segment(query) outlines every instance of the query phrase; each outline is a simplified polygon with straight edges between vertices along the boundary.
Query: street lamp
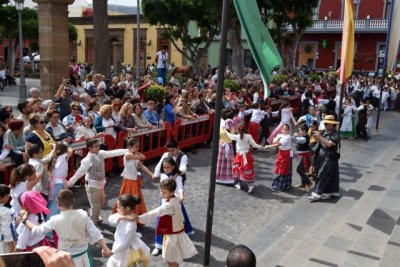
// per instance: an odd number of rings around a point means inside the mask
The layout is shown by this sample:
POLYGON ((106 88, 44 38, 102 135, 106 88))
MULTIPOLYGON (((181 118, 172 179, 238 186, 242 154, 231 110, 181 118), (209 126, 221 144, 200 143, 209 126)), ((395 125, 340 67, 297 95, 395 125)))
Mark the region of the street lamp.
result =
MULTIPOLYGON (((18 13, 19 33, 19 38, 20 58, 20 84, 19 88, 20 92, 20 99, 19 101, 21 102, 27 99, 27 94, 25 80, 24 64, 23 59, 23 46, 22 23, 22 13, 24 6, 24 0, 16 0, 15 2, 17 11, 18 13)), ((30 63, 33 64, 33 62, 30 63)))

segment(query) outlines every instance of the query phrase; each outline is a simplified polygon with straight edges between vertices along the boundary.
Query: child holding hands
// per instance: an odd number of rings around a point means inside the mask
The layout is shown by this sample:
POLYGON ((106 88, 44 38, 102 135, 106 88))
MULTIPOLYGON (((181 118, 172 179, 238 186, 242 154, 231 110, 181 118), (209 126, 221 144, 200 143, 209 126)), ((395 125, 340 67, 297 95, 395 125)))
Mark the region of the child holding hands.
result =
POLYGON ((25 223, 28 228, 31 229, 33 234, 46 234, 52 231, 56 231, 59 237, 58 244, 58 249, 62 250, 71 254, 76 267, 84 267, 93 266, 91 257, 89 255, 89 248, 88 241, 92 244, 96 243, 101 247, 103 256, 110 257, 112 253, 106 244, 103 236, 100 231, 94 224, 85 211, 81 209, 77 210, 73 209, 75 201, 72 191, 66 189, 62 189, 57 198, 57 203, 61 213, 52 217, 46 222, 40 225, 33 224, 28 218, 24 216, 23 223, 25 223))

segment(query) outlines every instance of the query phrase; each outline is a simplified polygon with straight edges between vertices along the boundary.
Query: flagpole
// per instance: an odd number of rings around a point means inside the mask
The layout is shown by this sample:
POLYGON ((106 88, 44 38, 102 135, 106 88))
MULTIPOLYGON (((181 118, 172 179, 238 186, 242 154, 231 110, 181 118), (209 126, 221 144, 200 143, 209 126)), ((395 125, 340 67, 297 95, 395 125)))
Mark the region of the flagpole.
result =
POLYGON ((207 214, 207 219, 205 236, 204 259, 203 266, 208 267, 210 260, 210 253, 212 237, 212 232, 214 209, 216 178, 216 172, 218 156, 219 142, 219 133, 221 116, 223 92, 224 90, 223 86, 225 69, 227 57, 226 54, 228 24, 229 6, 229 0, 223 0, 222 19, 221 25, 220 46, 218 72, 217 76, 218 78, 216 104, 213 131, 212 152, 209 185, 208 203, 207 214))
POLYGON ((376 131, 378 131, 379 127, 380 116, 381 110, 382 100, 383 90, 385 82, 386 77, 387 65, 387 60, 389 45, 392 22, 393 10, 395 5, 395 1, 397 0, 392 0, 391 8, 390 13, 388 24, 388 29, 386 39, 385 54, 384 58, 383 71, 383 75, 381 83, 380 97, 379 99, 378 112, 376 126, 376 131))
MULTIPOLYGON (((339 104, 338 116, 337 121, 340 122, 342 111, 343 101, 344 93, 345 83, 347 82, 344 82, 344 83, 340 85, 340 89, 339 104)), ((340 130, 338 131, 339 135, 339 139, 340 137, 340 130)))

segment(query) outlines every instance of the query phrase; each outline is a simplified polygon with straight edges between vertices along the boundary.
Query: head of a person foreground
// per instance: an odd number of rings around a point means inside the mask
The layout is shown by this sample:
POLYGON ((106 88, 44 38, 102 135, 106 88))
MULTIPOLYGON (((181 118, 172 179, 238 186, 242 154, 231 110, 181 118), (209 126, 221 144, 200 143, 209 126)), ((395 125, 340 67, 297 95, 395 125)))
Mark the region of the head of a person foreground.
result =
POLYGON ((255 255, 247 246, 243 245, 238 245, 229 251, 226 262, 226 267, 256 267, 256 259, 255 255))

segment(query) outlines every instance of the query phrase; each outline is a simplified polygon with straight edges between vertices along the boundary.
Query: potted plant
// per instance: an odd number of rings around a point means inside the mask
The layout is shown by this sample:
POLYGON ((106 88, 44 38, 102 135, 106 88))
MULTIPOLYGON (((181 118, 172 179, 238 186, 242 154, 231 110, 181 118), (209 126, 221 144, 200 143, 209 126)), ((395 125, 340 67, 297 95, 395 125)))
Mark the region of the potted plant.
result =
POLYGON ((230 79, 226 79, 225 81, 224 79, 224 88, 226 88, 230 89, 230 92, 236 93, 240 90, 240 86, 238 82, 234 80, 230 79))
POLYGON ((153 84, 148 88, 144 90, 144 95, 145 101, 153 100, 156 104, 156 109, 159 114, 162 111, 164 102, 165 94, 166 92, 163 86, 157 84, 153 84))

